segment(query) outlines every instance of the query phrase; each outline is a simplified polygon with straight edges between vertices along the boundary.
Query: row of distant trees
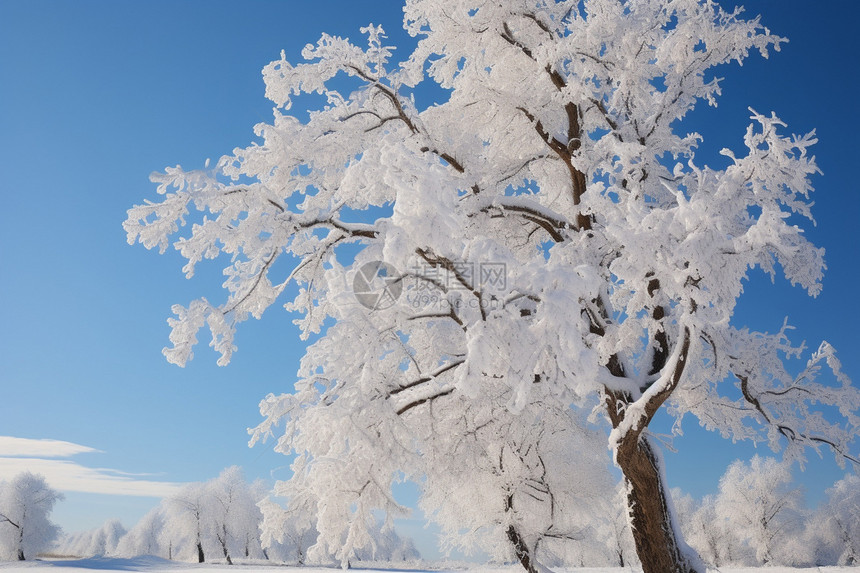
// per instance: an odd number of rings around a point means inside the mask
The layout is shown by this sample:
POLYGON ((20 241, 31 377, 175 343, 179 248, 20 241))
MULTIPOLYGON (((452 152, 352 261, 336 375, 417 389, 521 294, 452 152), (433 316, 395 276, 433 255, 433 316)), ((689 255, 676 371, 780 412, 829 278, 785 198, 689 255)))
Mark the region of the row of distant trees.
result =
POLYGON ((696 500, 676 489, 672 492, 681 528, 687 541, 708 564, 715 567, 753 565, 810 566, 860 564, 860 478, 854 473, 837 482, 828 490, 826 500, 813 511, 804 510, 802 489, 793 486, 790 466, 773 459, 756 456, 749 462, 737 461, 730 465, 720 482, 719 493, 696 500))
MULTIPOLYGON (((26 560, 47 549, 68 556, 86 557, 98 555, 125 557, 152 555, 175 560, 198 561, 268 560, 298 564, 333 562, 338 558, 319 545, 313 497, 297 495, 286 508, 272 499, 261 481, 247 482, 238 466, 225 469, 216 479, 185 486, 177 495, 164 500, 128 531, 114 518, 98 528, 58 538, 61 530, 49 520, 51 509, 63 496, 48 486, 43 477, 25 471, 8 482, 0 482, 0 556, 6 559, 26 560)), ((748 462, 734 461, 722 477, 718 493, 697 500, 677 489, 671 491, 681 529, 688 541, 708 564, 716 567, 763 565, 805 566, 860 565, 860 477, 850 474, 827 490, 827 498, 814 510, 803 509, 802 490, 793 486, 790 465, 757 456, 748 462)), ((595 498, 589 514, 582 513, 577 535, 546 537, 541 547, 541 560, 549 565, 589 566, 631 565, 638 562, 626 514, 613 511, 612 494, 595 498)), ((419 558, 413 544, 376 520, 368 527, 374 542, 354 555, 356 561, 405 561, 419 558)), ((475 545, 493 556, 492 536, 485 536, 475 545)), ((616 486, 618 497, 625 493, 616 486)))
MULTIPOLYGON (((315 514, 285 508, 269 498, 269 492, 262 481, 247 482, 240 468, 234 466, 226 469, 216 478, 205 482, 188 484, 178 494, 164 500, 127 531, 118 520, 109 520, 99 528, 66 536, 57 544, 56 553, 79 557, 101 555, 123 557, 152 555, 174 560, 201 562, 217 560, 231 564, 236 560, 267 560, 304 564, 308 548, 316 541, 315 514)), ((419 557, 410 540, 402 540, 393 530, 385 530, 378 525, 375 537, 377 546, 356 556, 360 560, 400 561, 419 557)), ((332 556, 319 555, 316 562, 331 563, 332 556)))

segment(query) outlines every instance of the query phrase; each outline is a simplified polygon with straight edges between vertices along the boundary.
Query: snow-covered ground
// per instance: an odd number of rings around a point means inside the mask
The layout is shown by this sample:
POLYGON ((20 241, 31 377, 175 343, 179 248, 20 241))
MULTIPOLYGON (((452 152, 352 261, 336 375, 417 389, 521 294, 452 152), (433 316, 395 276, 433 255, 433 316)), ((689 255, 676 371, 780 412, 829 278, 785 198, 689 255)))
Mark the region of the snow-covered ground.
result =
MULTIPOLYGON (((235 565, 182 563, 149 556, 130 559, 104 558, 100 557, 75 560, 56 559, 21 562, 0 562, 0 572, 5 573, 37 573, 43 570, 54 570, 50 573, 76 573, 76 570, 89 570, 121 573, 133 571, 152 573, 182 571, 189 573, 270 573, 279 565, 265 564, 239 564, 235 565)), ((798 569, 782 567, 766 568, 733 568, 713 570, 713 573, 849 573, 860 573, 860 567, 827 567, 798 569)), ((356 568, 364 573, 413 573, 453 571, 461 571, 465 569, 407 569, 403 568, 391 569, 368 569, 356 568)), ((638 573, 641 569, 627 568, 574 568, 559 573, 638 573)), ((506 567, 476 566, 468 568, 469 573, 519 573, 523 569, 514 566, 506 567)), ((332 573, 333 569, 317 567, 303 567, 301 573, 332 573)))

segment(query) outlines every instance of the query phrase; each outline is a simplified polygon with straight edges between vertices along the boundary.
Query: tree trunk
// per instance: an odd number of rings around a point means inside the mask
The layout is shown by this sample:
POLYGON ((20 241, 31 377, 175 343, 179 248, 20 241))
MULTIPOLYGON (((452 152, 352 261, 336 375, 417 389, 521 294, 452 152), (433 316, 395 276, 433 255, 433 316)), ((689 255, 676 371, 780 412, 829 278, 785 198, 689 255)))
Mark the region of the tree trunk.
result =
MULTIPOLYGON (((514 525, 510 524, 506 532, 509 541, 514 550, 515 555, 520 563, 528 573, 537 573, 536 565, 531 550, 514 525)), ((513 495, 509 494, 505 501, 505 509, 507 513, 512 510, 513 500, 513 495)))
POLYGON ((233 563, 228 551, 226 544, 226 526, 224 526, 225 531, 224 532, 224 537, 217 536, 218 540, 221 545, 224 556, 228 565, 232 565, 233 563))
POLYGON ((507 531, 508 538, 514 549, 516 556, 520 563, 528 573, 538 573, 532 558, 530 550, 513 525, 510 525, 507 531))
POLYGON ((636 434, 636 440, 621 440, 615 457, 623 473, 628 489, 628 507, 631 517, 631 528, 637 551, 644 573, 704 573, 705 567, 687 548, 680 535, 675 529, 664 483, 660 458, 646 435, 636 434))
POLYGON ((24 529, 23 528, 24 523, 23 518, 16 527, 18 528, 18 546, 17 557, 18 561, 25 561, 25 556, 23 550, 24 529))
POLYGON ((205 560, 203 549, 201 541, 198 541, 197 544, 198 559, 198 563, 203 563, 205 560))

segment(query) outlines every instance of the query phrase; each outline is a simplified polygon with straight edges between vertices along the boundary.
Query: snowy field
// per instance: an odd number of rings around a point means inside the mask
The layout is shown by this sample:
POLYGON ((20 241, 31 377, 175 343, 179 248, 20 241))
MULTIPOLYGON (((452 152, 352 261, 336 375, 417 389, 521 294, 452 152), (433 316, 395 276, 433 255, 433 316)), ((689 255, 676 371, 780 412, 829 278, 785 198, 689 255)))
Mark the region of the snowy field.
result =
MULTIPOLYGON (((75 570, 82 570, 119 573, 133 571, 138 571, 151 573, 177 571, 186 571, 190 573, 226 573, 230 571, 237 573, 272 573, 272 569, 289 567, 267 564, 239 564, 231 566, 223 564, 196 564, 175 562, 155 557, 141 557, 132 559, 96 558, 73 560, 41 560, 22 562, 0 562, 0 572, 5 573, 36 573, 41 570, 53 569, 55 573, 63 573, 63 569, 71 573, 75 570)), ((797 573, 808 572, 825 573, 860 572, 860 567, 822 567, 804 568, 768 567, 766 568, 733 568, 708 570, 714 573, 797 573)), ((386 569, 370 569, 356 568, 357 571, 372 573, 378 571, 384 573, 411 573, 453 571, 462 571, 467 570, 471 573, 519 573, 524 570, 517 566, 504 567, 476 566, 465 569, 451 569, 447 568, 417 569, 398 568, 386 569)), ((565 569, 560 573, 638 573, 642 569, 612 567, 610 568, 583 568, 565 569)), ((303 567, 301 573, 331 573, 335 569, 316 567, 303 567)))

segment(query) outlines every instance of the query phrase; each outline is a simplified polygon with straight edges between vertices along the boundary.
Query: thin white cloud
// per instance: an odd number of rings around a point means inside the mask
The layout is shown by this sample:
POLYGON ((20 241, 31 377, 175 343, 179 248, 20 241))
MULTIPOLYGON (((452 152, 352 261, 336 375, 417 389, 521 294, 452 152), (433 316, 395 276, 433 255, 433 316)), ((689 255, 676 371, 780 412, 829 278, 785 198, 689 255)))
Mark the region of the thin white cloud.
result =
POLYGON ((176 494, 184 484, 139 478, 149 474, 132 474, 113 469, 101 468, 90 468, 70 460, 46 458, 63 458, 82 453, 103 453, 96 449, 69 442, 54 440, 35 440, 0 435, 0 480, 8 480, 24 470, 43 475, 51 486, 60 491, 163 498, 176 494))
POLYGON ((45 458, 70 457, 82 453, 100 453, 100 451, 90 447, 64 441, 48 439, 31 439, 8 436, 0 436, 0 456, 34 457, 45 458))

